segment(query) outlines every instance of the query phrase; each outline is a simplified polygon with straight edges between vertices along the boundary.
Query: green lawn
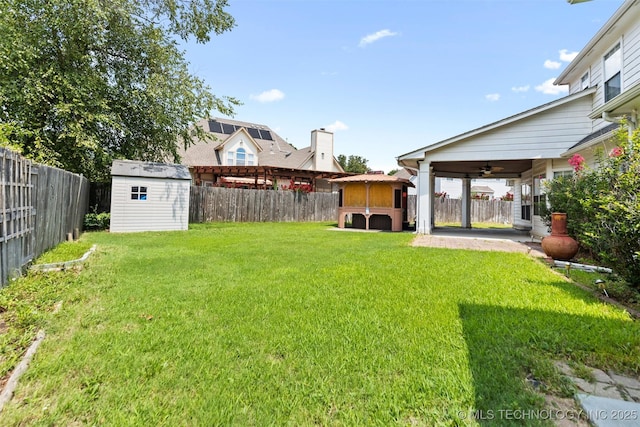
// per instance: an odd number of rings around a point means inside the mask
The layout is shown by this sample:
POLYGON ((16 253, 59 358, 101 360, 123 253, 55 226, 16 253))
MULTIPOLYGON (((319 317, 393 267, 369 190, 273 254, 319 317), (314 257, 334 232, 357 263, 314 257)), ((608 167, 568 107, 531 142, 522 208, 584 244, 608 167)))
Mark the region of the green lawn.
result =
MULTIPOLYGON (((60 290, 44 300, 63 302, 57 314, 46 312, 38 322, 48 334, 10 404, 0 414, 0 424, 71 425, 259 425, 476 425, 469 415, 477 411, 543 408, 543 398, 527 385, 527 374, 543 382, 543 391, 564 395, 572 393, 552 367, 552 360, 640 374, 640 326, 625 313, 598 301, 527 255, 410 247, 413 234, 342 232, 327 224, 217 224, 191 226, 188 232, 126 234, 86 233, 81 241, 99 246, 80 273, 65 273, 20 280, 8 287, 17 289, 59 276, 60 290)), ((491 425, 514 421, 497 419, 491 425)))

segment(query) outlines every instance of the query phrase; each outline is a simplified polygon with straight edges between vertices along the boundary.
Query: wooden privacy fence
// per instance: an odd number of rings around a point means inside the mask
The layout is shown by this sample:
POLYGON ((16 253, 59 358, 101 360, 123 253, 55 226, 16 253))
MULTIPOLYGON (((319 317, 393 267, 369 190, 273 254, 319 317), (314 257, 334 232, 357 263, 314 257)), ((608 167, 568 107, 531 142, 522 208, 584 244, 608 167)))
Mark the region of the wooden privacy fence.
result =
POLYGON ((305 193, 290 191, 236 189, 213 187, 191 186, 189 222, 196 223, 218 221, 247 222, 298 222, 337 221, 338 193, 305 193))
MULTIPOLYGON (((480 222, 509 224, 513 224, 513 202, 509 201, 504 201, 496 199, 492 200, 487 200, 471 199, 471 223, 480 222)), ((452 223, 461 222, 462 203, 462 199, 437 198, 434 200, 435 220, 436 223, 452 223)), ((408 217, 412 219, 416 216, 416 196, 412 195, 408 197, 408 217)))
POLYGON ((89 182, 81 176, 59 169, 35 164, 13 152, 0 147, 0 286, 4 285, 9 278, 19 275, 24 265, 47 250, 67 239, 68 234, 77 235, 81 229, 88 202, 89 182))

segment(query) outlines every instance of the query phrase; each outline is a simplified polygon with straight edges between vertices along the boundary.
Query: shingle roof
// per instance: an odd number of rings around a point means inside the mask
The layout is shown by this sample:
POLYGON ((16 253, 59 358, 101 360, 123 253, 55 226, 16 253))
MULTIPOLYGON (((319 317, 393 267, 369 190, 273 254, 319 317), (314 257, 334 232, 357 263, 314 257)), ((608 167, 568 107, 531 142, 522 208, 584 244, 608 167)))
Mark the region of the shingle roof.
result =
POLYGON ((569 148, 569 150, 573 149, 582 145, 584 145, 593 140, 597 138, 613 131, 617 129, 621 125, 618 123, 612 123, 588 135, 569 148))
POLYGON ((258 155, 258 161, 261 165, 296 168, 300 166, 310 155, 310 151, 301 153, 285 140, 267 126, 258 124, 223 118, 216 118, 210 120, 204 119, 199 121, 196 125, 201 127, 215 139, 210 141, 199 140, 184 150, 181 146, 178 150, 182 160, 182 164, 189 166, 220 166, 224 165, 216 150, 232 135, 225 133, 212 131, 212 122, 235 127, 233 133, 240 128, 245 128, 252 138, 262 151, 258 155), (263 139, 269 136, 273 139, 263 139), (269 132, 264 135, 262 131, 269 132))

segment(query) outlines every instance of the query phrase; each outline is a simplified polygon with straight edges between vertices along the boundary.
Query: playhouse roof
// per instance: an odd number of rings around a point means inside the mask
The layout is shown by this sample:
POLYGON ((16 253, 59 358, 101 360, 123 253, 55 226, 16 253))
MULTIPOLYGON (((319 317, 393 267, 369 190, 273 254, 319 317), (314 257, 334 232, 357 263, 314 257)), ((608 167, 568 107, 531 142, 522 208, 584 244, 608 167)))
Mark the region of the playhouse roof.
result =
POLYGON ((411 181, 403 178, 381 174, 362 174, 360 175, 356 175, 333 179, 329 182, 336 183, 361 182, 379 182, 398 183, 402 183, 412 187, 415 185, 411 181))

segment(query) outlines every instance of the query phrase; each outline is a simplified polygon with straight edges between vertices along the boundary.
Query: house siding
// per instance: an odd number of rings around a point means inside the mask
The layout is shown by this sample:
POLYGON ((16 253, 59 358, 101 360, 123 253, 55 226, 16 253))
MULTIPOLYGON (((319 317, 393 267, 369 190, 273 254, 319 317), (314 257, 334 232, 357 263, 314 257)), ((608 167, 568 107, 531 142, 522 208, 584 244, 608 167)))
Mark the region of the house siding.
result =
POLYGON ((186 230, 188 226, 190 180, 167 180, 153 178, 114 176, 112 182, 111 219, 110 232, 117 232, 158 231, 173 230, 186 230), (131 186, 142 186, 147 187, 147 200, 143 201, 131 200, 131 186))
POLYGON ((561 109, 547 111, 510 124, 493 131, 448 145, 427 154, 431 161, 459 161, 474 160, 487 157, 498 160, 559 157, 566 149, 591 132, 593 122, 587 117, 591 110, 591 100, 587 96, 569 104, 564 105, 561 109))
POLYGON ((632 86, 640 80, 640 23, 626 33, 624 39, 623 62, 623 90, 632 86))

